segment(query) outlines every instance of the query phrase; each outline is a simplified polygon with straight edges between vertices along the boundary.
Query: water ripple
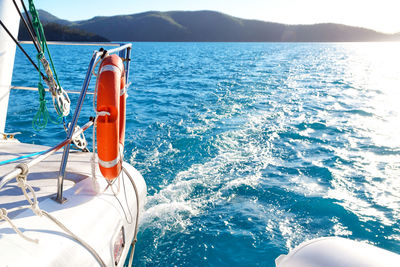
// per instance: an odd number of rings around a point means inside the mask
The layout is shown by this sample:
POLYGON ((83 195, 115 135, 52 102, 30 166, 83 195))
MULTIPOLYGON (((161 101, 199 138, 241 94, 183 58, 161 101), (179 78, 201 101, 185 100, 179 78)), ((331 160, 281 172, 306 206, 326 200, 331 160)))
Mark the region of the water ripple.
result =
MULTIPOLYGON (((134 261, 140 266, 180 265, 185 266, 224 265, 273 266, 275 258, 303 241, 322 236, 337 235, 368 242, 400 253, 400 179, 400 134, 398 105, 400 80, 400 50, 397 44, 350 44, 178 43, 134 43, 131 82, 128 101, 125 158, 143 173, 149 188, 148 200, 142 218, 134 261)), ((45 131, 35 132, 29 127, 37 104, 30 99, 36 94, 31 92, 12 92, 9 112, 6 132, 22 131, 21 140, 41 144, 54 144, 65 136, 58 126, 50 125, 45 131)), ((63 86, 77 91, 81 85, 91 52, 87 47, 56 47, 51 46, 63 86)), ((37 78, 18 51, 13 81, 15 85, 35 86, 37 78)), ((90 100, 82 112, 82 122, 93 114, 90 100)), ((34 47, 26 46, 32 53, 34 47)))

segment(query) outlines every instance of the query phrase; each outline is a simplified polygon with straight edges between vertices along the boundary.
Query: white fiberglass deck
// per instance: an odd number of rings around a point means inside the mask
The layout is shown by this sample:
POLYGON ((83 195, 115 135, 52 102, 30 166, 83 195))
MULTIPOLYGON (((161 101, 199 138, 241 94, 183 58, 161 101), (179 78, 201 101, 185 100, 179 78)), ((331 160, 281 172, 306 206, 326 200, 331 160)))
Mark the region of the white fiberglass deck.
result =
MULTIPOLYGON (((117 235, 123 226, 126 244, 121 259, 125 258, 131 241, 133 237, 136 217, 136 199, 133 187, 126 175, 122 175, 119 192, 116 198, 110 188, 106 189, 107 184, 97 168, 96 174, 101 193, 97 193, 93 186, 90 161, 91 153, 75 152, 70 152, 67 168, 66 180, 64 182, 64 196, 68 201, 61 205, 50 198, 56 194, 58 172, 62 155, 62 151, 51 156, 29 170, 28 181, 35 191, 39 201, 39 207, 49 213, 64 224, 71 231, 95 249, 107 266, 115 266, 112 249, 117 235)), ((0 221, 0 251, 2 251, 0 266, 99 266, 99 264, 89 251, 63 231, 53 222, 44 216, 40 217, 34 214, 32 210, 28 209, 8 214, 8 216, 17 227, 27 236, 39 240, 38 244, 27 241, 17 235, 10 225, 4 220, 0 221)), ((0 191, 0 208, 10 209, 19 206, 28 204, 20 189, 13 180, 0 191)), ((44 150, 49 147, 20 143, 0 144, 0 161, 44 150)), ((133 178, 139 192, 140 206, 144 204, 146 192, 146 186, 142 176, 131 165, 124 163, 123 165, 133 178)), ((0 178, 13 169, 16 163, 0 166, 0 178)), ((114 191, 119 191, 115 182, 114 191)), ((122 259, 117 266, 124 264, 122 259)))
MULTIPOLYGON (((28 178, 29 184, 33 187, 40 202, 47 198, 55 195, 57 191, 57 177, 60 165, 62 154, 62 149, 29 170, 28 178)), ((64 189, 68 190, 77 183, 91 176, 90 161, 90 154, 81 152, 72 152, 70 155, 66 178, 64 182, 64 189)), ((18 157, 45 150, 50 147, 15 142, 13 143, 6 143, 0 144, 0 161, 2 161, 18 157)), ((0 207, 9 209, 28 204, 22 193, 21 189, 16 184, 14 179, 4 187, 0 192, 0 207)), ((2 177, 12 170, 19 162, 0 166, 0 177, 2 177)), ((15 214, 9 214, 9 218, 15 216, 15 214)))

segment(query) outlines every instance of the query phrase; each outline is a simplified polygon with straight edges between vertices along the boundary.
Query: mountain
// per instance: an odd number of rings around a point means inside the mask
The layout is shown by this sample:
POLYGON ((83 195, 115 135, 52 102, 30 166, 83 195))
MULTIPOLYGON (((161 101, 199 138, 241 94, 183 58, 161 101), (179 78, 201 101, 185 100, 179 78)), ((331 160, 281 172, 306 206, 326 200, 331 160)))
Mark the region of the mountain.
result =
MULTIPOLYGON (((43 25, 43 26, 47 41, 56 41, 79 42, 109 42, 109 40, 101 36, 78 29, 74 28, 68 26, 55 23, 48 23, 43 25)), ((18 39, 22 41, 32 41, 25 27, 20 23, 20 30, 18 35, 18 39)))
POLYGON ((163 12, 151 11, 138 14, 103 17, 95 17, 91 19, 74 23, 71 26, 103 36, 114 41, 200 41, 264 42, 346 42, 369 41, 387 41, 400 40, 399 35, 386 34, 363 28, 330 23, 310 25, 290 25, 254 20, 243 19, 212 11, 177 11, 163 12))
POLYGON ((400 41, 400 34, 385 34, 364 28, 348 26, 340 24, 328 23, 309 25, 291 25, 254 20, 242 19, 218 12, 212 11, 175 11, 165 12, 151 11, 137 14, 112 16, 108 17, 101 16, 86 20, 71 22, 60 19, 40 9, 39 13, 42 21, 57 23, 69 27, 102 36, 112 41, 164 41, 225 42, 356 42, 379 41, 400 41))
MULTIPOLYGON (((109 40, 101 36, 68 26, 73 23, 67 20, 63 20, 43 10, 38 10, 40 21, 42 22, 47 41, 67 41, 90 42, 108 42, 109 40)), ((31 41, 30 35, 21 20, 19 29, 18 39, 22 41, 31 41)), ((24 16, 26 18, 25 13, 24 16)))
POLYGON ((61 19, 53 15, 46 11, 42 10, 38 10, 39 17, 42 24, 53 23, 55 23, 63 25, 68 25, 72 23, 70 21, 61 19))

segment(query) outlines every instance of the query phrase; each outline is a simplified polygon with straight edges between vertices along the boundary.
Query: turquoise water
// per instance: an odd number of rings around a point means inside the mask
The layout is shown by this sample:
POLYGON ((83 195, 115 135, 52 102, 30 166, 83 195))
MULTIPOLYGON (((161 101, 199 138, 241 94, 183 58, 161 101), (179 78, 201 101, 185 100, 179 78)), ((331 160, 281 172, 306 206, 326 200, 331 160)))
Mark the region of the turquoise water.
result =
MULTIPOLYGON (((130 86, 128 102, 125 158, 142 172, 148 185, 148 198, 142 217, 134 261, 137 266, 274 266, 274 258, 304 241, 317 237, 337 235, 365 242, 400 253, 400 90, 400 43, 316 44, 256 43, 134 43, 130 86)), ((38 104, 35 92, 13 91, 11 97, 6 132, 22 131, 19 140, 39 144, 54 145, 65 136, 60 126, 49 125, 42 133, 33 131, 31 121, 38 104)), ((80 90, 93 47, 50 46, 63 87, 72 90, 80 90)), ((37 76, 23 55, 18 52, 13 81, 14 85, 36 86, 37 76)), ((81 115, 81 126, 93 113, 90 95, 81 115)), ((76 104, 77 95, 71 99, 76 104)))

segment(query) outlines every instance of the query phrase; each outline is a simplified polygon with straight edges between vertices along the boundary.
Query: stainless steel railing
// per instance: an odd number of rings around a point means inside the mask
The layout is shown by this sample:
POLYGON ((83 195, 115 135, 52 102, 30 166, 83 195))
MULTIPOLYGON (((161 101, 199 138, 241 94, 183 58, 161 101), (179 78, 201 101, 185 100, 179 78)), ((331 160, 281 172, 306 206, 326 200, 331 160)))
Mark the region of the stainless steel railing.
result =
MULTIPOLYGON (((75 134, 72 135, 72 139, 69 139, 68 138, 63 141, 55 146, 50 148, 44 152, 44 153, 25 164, 28 169, 34 166, 47 158, 56 152, 68 143, 70 143, 72 140, 74 138, 80 135, 81 134, 91 126, 93 125, 93 121, 90 121, 83 126, 83 127, 73 133, 75 134)), ((6 175, 0 180, 0 188, 2 188, 5 184, 19 175, 23 173, 23 169, 17 165, 17 167, 6 175)))
MULTIPOLYGON (((93 70, 98 59, 104 55, 105 51, 95 51, 92 56, 86 75, 74 114, 68 129, 66 139, 57 145, 49 149, 45 152, 27 163, 24 164, 28 169, 49 157, 63 147, 64 149, 58 176, 57 189, 57 194, 54 200, 60 203, 64 203, 66 199, 63 196, 63 185, 65 177, 66 166, 68 162, 71 141, 81 134, 91 126, 93 125, 93 121, 90 121, 77 131, 74 131, 77 123, 90 82, 93 70)), ((132 44, 129 43, 113 49, 106 51, 108 54, 119 53, 119 56, 125 59, 126 80, 128 81, 129 75, 129 65, 131 58, 131 50, 132 44)), ((7 183, 19 175, 24 171, 23 168, 17 165, 14 170, 5 175, 0 181, 0 189, 7 183)))
MULTIPOLYGON (((89 64, 89 65, 84 82, 73 117, 68 130, 67 135, 67 139, 72 140, 73 130, 75 128, 83 103, 87 90, 89 86, 93 70, 95 66, 96 61, 106 52, 103 51, 95 51, 89 64)), ((70 146, 70 142, 65 145, 62 159, 59 172, 58 178, 57 195, 55 199, 57 202, 61 203, 65 202, 65 198, 63 198, 63 184, 65 177, 65 172, 69 154, 70 146)), ((126 51, 125 56, 130 55, 132 44, 129 43, 113 49, 107 51, 108 54, 119 53, 123 55, 125 53, 121 51, 126 51)), ((126 75, 127 80, 129 76, 128 72, 129 68, 130 56, 129 58, 125 57, 125 63, 128 68, 126 75)))

